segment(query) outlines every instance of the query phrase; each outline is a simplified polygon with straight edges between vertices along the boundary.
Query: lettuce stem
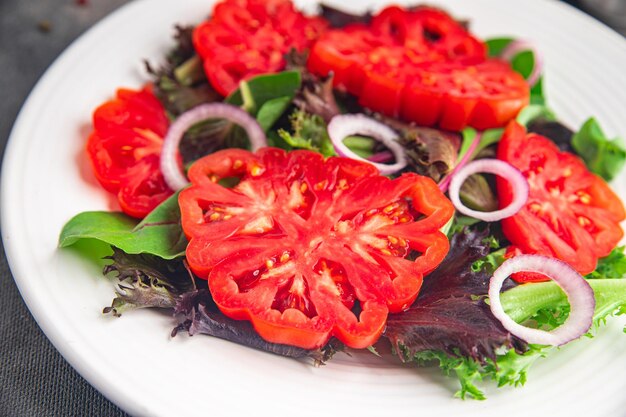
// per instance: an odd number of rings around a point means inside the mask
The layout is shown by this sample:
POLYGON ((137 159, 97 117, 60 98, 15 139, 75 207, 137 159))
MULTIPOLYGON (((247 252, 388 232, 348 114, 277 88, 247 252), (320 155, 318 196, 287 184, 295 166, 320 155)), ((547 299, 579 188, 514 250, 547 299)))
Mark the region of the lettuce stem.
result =
MULTIPOLYGON (((524 322, 533 316, 540 310, 566 304, 567 300, 565 294, 555 282, 548 282, 523 284, 501 294, 501 302, 508 315, 518 323, 524 322)), ((626 279, 595 279, 587 281, 593 289, 596 300, 596 307, 594 317, 595 323, 616 311, 620 307, 626 305, 626 279)))

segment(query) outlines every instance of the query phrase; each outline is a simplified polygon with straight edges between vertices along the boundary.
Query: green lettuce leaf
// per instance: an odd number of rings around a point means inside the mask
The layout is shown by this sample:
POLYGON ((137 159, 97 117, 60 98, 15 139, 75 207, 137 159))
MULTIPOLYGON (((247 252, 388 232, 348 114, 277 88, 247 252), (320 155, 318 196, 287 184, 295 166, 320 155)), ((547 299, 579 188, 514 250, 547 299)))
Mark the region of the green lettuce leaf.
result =
POLYGON ((538 120, 553 121, 557 121, 556 117, 554 113, 551 109, 544 105, 530 104, 521 110, 516 119, 519 123, 527 127, 534 121, 538 120))
POLYGON ((572 141, 572 145, 577 154, 582 157, 590 171, 591 171, 608 181, 612 180, 622 169, 626 160, 626 144, 621 138, 608 139, 602 130, 598 122, 593 117, 586 121, 578 132, 574 134, 572 141))
POLYGON ((177 199, 177 193, 159 205, 141 222, 120 212, 93 211, 80 213, 67 222, 61 232, 59 239, 59 247, 68 247, 83 239, 95 239, 120 249, 128 254, 150 254, 165 259, 173 259, 184 255, 187 242, 180 223, 180 212, 177 199))
MULTIPOLYGON (((470 398, 482 400, 486 397, 479 386, 480 382, 490 380, 495 382, 498 387, 523 385, 528 377, 528 371, 536 361, 556 351, 554 347, 529 344, 525 352, 521 353, 511 349, 501 349, 495 359, 488 358, 482 363, 468 356, 450 355, 440 351, 428 351, 417 354, 415 358, 418 363, 436 362, 446 374, 455 376, 459 379, 460 387, 455 396, 465 399, 470 398)), ((522 322, 531 319, 535 325, 549 330, 563 324, 568 314, 567 298, 558 285, 553 282, 546 282, 521 285, 502 293, 501 298, 504 309, 515 321, 522 322)), ((599 279, 588 281, 595 292, 596 304, 594 319, 596 328, 612 315, 626 314, 626 279, 599 279)))
POLYGON ((265 104, 275 99, 285 97, 289 97, 293 98, 300 87, 302 82, 300 71, 284 71, 279 73, 259 75, 249 80, 240 82, 240 88, 235 91, 225 99, 226 102, 237 106, 242 106, 251 114, 255 116, 259 113, 265 104))
MULTIPOLYGON (((538 313, 545 310, 567 307, 567 296, 554 281, 520 285, 501 294, 501 299, 504 309, 511 318, 517 322, 524 322, 530 319, 535 319, 538 313)), ((619 314, 623 313, 626 306, 626 279, 595 279, 587 280, 594 292, 596 300, 596 306, 594 316, 594 323, 599 324, 613 313, 619 314)), ((554 327, 563 323, 566 317, 564 315, 563 319, 553 323, 540 323, 554 327)))
POLYGON ((611 253, 607 256, 598 260, 596 270, 586 276, 586 278, 591 279, 603 278, 607 279, 624 278, 626 275, 626 255, 624 252, 626 246, 622 246, 613 249, 611 253))
POLYGON ((310 150, 322 153, 326 157, 335 155, 334 148, 327 133, 326 124, 321 116, 313 114, 309 114, 301 110, 297 110, 290 116, 291 128, 289 132, 283 129, 278 130, 279 137, 288 145, 287 149, 303 149, 310 150))

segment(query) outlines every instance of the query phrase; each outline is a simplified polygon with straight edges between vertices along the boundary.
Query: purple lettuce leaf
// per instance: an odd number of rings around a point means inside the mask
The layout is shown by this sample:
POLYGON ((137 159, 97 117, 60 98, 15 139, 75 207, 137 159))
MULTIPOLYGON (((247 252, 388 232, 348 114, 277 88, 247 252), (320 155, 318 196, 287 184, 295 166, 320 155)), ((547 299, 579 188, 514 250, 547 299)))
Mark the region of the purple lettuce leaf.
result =
POLYGON ((103 272, 106 275, 111 273, 115 275, 116 283, 116 297, 113 301, 111 306, 104 309, 103 314, 111 313, 116 316, 120 316, 122 312, 134 308, 146 308, 150 307, 163 308, 175 308, 177 297, 195 289, 195 282, 181 260, 165 260, 154 255, 142 254, 131 255, 113 247, 113 254, 109 257, 113 262, 105 266, 103 272))
POLYGON ((321 4, 321 16, 328 21, 332 28, 342 28, 348 25, 355 24, 369 24, 372 18, 372 14, 369 10, 362 14, 354 14, 346 12, 326 4, 321 4))
POLYGON ((509 333, 492 314, 485 300, 488 289, 490 275, 486 270, 473 271, 471 267, 474 262, 486 256, 490 249, 487 230, 466 230, 451 237, 451 250, 440 266, 425 279, 418 299, 406 312, 390 315, 384 335, 391 343, 402 360, 411 361, 421 353, 430 351, 441 352, 454 357, 468 357, 482 364, 489 360, 495 361, 497 349, 503 347, 512 348, 519 352, 526 350, 526 344, 509 333))
POLYGON ((242 320, 234 320, 221 313, 214 302, 208 290, 204 289, 186 293, 178 299, 175 309, 175 313, 183 318, 181 323, 172 331, 173 337, 180 331, 186 331, 192 336, 198 334, 205 334, 278 355, 295 358, 312 358, 316 364, 320 365, 331 359, 336 352, 343 350, 343 345, 334 339, 320 349, 310 350, 292 346, 268 342, 261 338, 255 331, 250 322, 242 320))

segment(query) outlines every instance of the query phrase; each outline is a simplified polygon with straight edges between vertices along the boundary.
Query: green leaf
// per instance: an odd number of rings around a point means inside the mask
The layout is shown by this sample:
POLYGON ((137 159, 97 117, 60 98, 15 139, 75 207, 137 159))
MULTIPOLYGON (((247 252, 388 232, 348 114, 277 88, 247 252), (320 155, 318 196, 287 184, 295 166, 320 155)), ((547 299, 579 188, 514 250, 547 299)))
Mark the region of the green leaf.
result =
POLYGON ((543 87, 544 79, 542 74, 538 79, 535 85, 531 87, 530 94, 530 101, 531 105, 546 105, 546 100, 543 87))
POLYGON ((535 63, 534 54, 530 51, 522 51, 512 58, 511 65, 514 70, 519 73, 525 78, 529 77, 534 67, 535 63))
POLYGON ((164 259, 172 259, 184 255, 187 242, 180 224, 180 212, 177 200, 177 193, 156 207, 141 223, 123 213, 98 211, 81 213, 72 218, 64 227, 59 238, 59 247, 65 247, 70 246, 83 239, 95 239, 116 247, 129 254, 136 254, 145 253, 154 255, 164 259))
POLYGON ((288 145, 287 150, 298 149, 303 149, 310 150, 322 153, 326 157, 335 155, 334 149, 327 132, 326 124, 320 116, 307 113, 297 109, 290 117, 292 127, 290 133, 283 129, 278 130, 278 136, 288 145))
POLYGON ((483 270, 492 273, 503 263, 505 259, 504 257, 506 253, 506 248, 501 248, 501 249, 494 251, 490 253, 484 257, 474 262, 471 267, 473 271, 477 272, 483 270))
POLYGON ((485 41, 488 51, 488 55, 491 57, 498 57, 502 52, 506 46, 513 41, 513 38, 507 37, 503 38, 496 38, 488 39, 485 41))
POLYGON ((283 96, 285 97, 280 97, 269 100, 262 105, 257 114, 256 118, 263 130, 266 132, 270 129, 287 109, 291 103, 293 96, 283 96))
MULTIPOLYGON (((500 387, 507 385, 516 386, 525 385, 529 368, 539 359, 557 350, 553 347, 530 344, 524 353, 519 353, 512 349, 505 349, 497 353, 496 360, 488 359, 482 364, 467 356, 449 355, 440 351, 423 351, 416 354, 412 359, 422 364, 429 361, 437 361, 441 369, 448 375, 453 374, 458 378, 461 386, 455 395, 463 399, 468 398, 483 400, 485 396, 477 384, 488 379, 492 380, 500 387)), ((531 318, 539 324, 551 323, 553 328, 563 323, 568 314, 553 314, 567 312, 562 306, 567 306, 567 298, 558 285, 553 282, 545 282, 522 285, 502 293, 501 298, 504 309, 514 320, 521 323, 531 318), (542 313, 547 313, 545 318, 539 317, 542 313)), ((594 323, 599 326, 609 315, 626 314, 626 279, 604 279, 588 281, 595 292, 596 304, 594 323)), ((402 353, 405 358, 408 351, 405 347, 402 353)))
POLYGON ((626 246, 622 246, 613 249, 611 253, 607 256, 599 259, 596 269, 592 273, 587 275, 586 278, 591 279, 603 278, 608 279, 613 279, 624 278, 626 275, 626 256, 624 253, 626 246))
POLYGON ((483 132, 478 146, 475 151, 474 156, 475 156, 479 153, 484 149, 496 143, 501 139, 504 129, 500 128, 495 128, 493 129, 488 129, 483 132))
POLYGON ((343 142, 348 148, 355 152, 361 152, 366 153, 371 155, 374 151, 376 143, 374 139, 363 136, 353 135, 345 138, 343 142))
POLYGON ((488 378, 496 382, 497 386, 500 387, 508 385, 517 387, 525 384, 529 368, 539 359, 545 356, 554 348, 535 345, 529 345, 527 351, 522 354, 517 353, 513 350, 509 350, 497 356, 496 362, 491 361, 481 371, 484 378, 488 378))
POLYGON ((590 170, 608 181, 614 178, 622 169, 626 160, 626 145, 621 138, 609 139, 606 137, 599 124, 593 117, 586 121, 578 132, 574 134, 572 141, 572 145, 574 149, 583 159, 590 170))
MULTIPOLYGON (((472 154, 470 160, 472 160, 484 149, 496 143, 501 139, 504 129, 500 128, 495 128, 491 129, 488 129, 482 132, 479 142, 472 154)), ((475 129, 471 128, 465 128, 462 132, 462 142, 456 162, 460 161, 467 152, 477 133, 475 129)))
POLYGON ((181 85, 185 87, 190 87, 197 83, 205 78, 202 60, 198 55, 193 55, 193 56, 174 69, 173 73, 176 80, 181 85))
POLYGON ((519 123, 527 127, 535 120, 540 119, 547 121, 557 121, 556 117, 553 111, 544 105, 531 104, 522 109, 518 115, 516 119, 519 123))
POLYGON ((225 101, 230 104, 241 106, 245 104, 246 109, 255 117, 266 103, 274 99, 288 97, 293 98, 295 94, 301 86, 301 75, 299 71, 285 71, 281 73, 260 75, 242 83, 240 88, 227 97, 225 101))
MULTIPOLYGON (((501 300, 505 312, 514 320, 520 323, 532 318, 540 311, 546 309, 553 309, 567 304, 567 297, 560 287, 552 281, 537 283, 531 283, 518 286, 502 293, 501 300)), ((596 305, 594 315, 594 322, 598 323, 617 311, 626 306, 626 279, 595 279, 587 281, 595 293, 596 305)))
POLYGON ((462 141, 457 158, 456 164, 458 164, 468 151, 475 139, 477 134, 476 130, 472 128, 465 128, 462 132, 462 141))
POLYGON ((480 222, 478 219, 456 213, 452 221, 446 224, 447 228, 446 235, 450 238, 455 235, 463 231, 467 227, 472 226, 480 222))
POLYGON ((460 189, 460 197, 462 202, 468 207, 475 210, 487 212, 498 210, 498 201, 487 180, 486 177, 480 174, 473 174, 465 180, 460 189))
POLYGON ((441 370, 449 377, 453 372, 458 379, 461 385, 461 389, 455 393, 455 397, 463 399, 472 398, 478 400, 485 400, 486 398, 482 391, 477 387, 476 382, 481 381, 483 376, 480 371, 481 367, 476 361, 462 357, 451 356, 439 351, 423 351, 415 354, 412 360, 422 365, 426 364, 433 361, 437 361, 441 370))
MULTIPOLYGON (((519 123, 527 127, 533 121, 540 119, 548 121, 556 121, 556 117, 553 111, 543 104, 530 104, 521 110, 516 119, 519 123)), ((479 143, 473 153, 472 159, 476 157, 480 152, 492 145, 500 141, 504 130, 503 128, 494 128, 482 131, 479 143)), ((465 128, 462 132, 463 141, 459 152, 458 161, 464 156, 476 135, 476 131, 472 128, 465 128)))

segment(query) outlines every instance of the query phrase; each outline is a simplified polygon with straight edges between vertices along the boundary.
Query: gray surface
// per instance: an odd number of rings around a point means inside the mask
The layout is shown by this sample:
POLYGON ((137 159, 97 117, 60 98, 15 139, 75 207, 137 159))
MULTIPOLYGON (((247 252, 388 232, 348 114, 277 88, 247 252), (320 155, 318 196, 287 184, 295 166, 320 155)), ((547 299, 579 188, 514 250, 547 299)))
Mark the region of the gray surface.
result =
MULTIPOLYGON (((30 315, 17 291, 2 250, 0 254, 0 417, 45 416, 104 416, 108 417, 127 416, 121 410, 104 398, 73 370, 48 341, 30 315)), ((10 129, 25 98, 43 72, 69 43, 101 18, 129 0, 87 0, 83 6, 77 0, 0 0, 0 146, 3 155, 10 129)))
MULTIPOLYGON (((54 348, 41 331, 26 308, 12 279, 3 250, 0 265, 0 417, 78 416, 110 417, 127 416, 124 412, 107 400, 76 373, 54 348)), ((3 155, 7 139, 14 120, 28 93, 45 70, 68 44, 94 23, 128 0, 89 0, 84 6, 73 0, 0 0, 0 140, 3 155)))

